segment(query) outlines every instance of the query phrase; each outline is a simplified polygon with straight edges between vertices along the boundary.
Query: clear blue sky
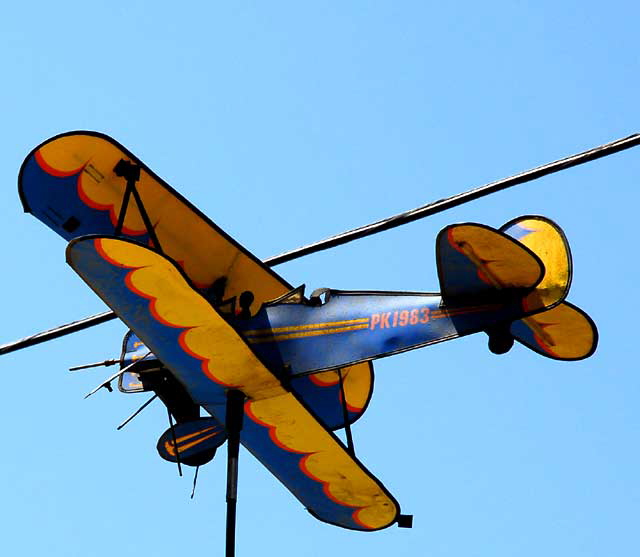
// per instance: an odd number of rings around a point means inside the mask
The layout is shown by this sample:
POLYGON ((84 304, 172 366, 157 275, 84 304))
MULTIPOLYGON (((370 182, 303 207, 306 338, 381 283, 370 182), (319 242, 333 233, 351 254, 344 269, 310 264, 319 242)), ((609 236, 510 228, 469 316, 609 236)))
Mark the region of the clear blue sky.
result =
MULTIPOLYGON (((257 256, 268 256, 640 130, 638 95, 637 2, 534 2, 384 2, 326 2, 307 8, 296 2, 12 2, 4 6, 0 26, 2 132, 0 155, 0 227, 3 251, 1 343, 105 309, 64 262, 64 242, 21 210, 16 187, 18 169, 28 150, 51 135, 74 129, 93 129, 113 135, 257 256)), ((354 429, 359 456, 415 518, 413 530, 390 529, 368 534, 346 531, 316 521, 246 451, 241 453, 238 554, 288 557, 337 555, 460 557, 637 556, 640 550, 637 522, 640 514, 637 336, 638 227, 640 147, 465 206, 430 219, 278 268, 291 283, 350 289, 437 290, 433 238, 449 222, 474 221, 496 226, 520 214, 545 214, 563 226, 572 244, 576 272, 570 300, 591 313, 601 332, 599 351, 585 362, 559 364, 517 346, 506 356, 491 355, 481 334, 377 362, 376 389, 369 410, 354 429)), ((201 472, 196 500, 190 501, 191 475, 181 479, 155 452, 155 442, 167 425, 162 405, 153 406, 120 433, 114 429, 146 396, 101 392, 87 401, 81 399, 109 370, 70 374, 66 367, 118 356, 124 325, 113 323, 1 359, 0 529, 3 554, 57 556, 222 555, 225 469, 224 452, 201 472)))

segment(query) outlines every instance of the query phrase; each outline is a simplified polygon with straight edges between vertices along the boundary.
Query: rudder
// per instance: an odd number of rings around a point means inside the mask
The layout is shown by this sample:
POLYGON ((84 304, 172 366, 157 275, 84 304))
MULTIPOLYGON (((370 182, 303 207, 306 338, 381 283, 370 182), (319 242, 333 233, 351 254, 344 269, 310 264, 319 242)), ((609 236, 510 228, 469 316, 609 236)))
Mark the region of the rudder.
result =
POLYGON ((561 228, 551 220, 541 216, 522 216, 507 223, 500 228, 502 232, 513 238, 536 254, 543 263, 545 271, 542 279, 536 287, 523 301, 523 309, 528 312, 532 312, 542 309, 550 309, 561 303, 566 297, 570 287, 572 276, 572 260, 568 242, 561 228))

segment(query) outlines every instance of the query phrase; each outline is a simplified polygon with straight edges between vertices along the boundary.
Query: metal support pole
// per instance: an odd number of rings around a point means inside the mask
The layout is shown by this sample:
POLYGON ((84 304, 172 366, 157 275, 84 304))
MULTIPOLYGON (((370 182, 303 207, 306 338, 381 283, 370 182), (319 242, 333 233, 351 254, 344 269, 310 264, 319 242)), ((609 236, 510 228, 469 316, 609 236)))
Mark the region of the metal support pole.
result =
POLYGON ((226 529, 226 557, 235 557, 235 541, 236 519, 238 472, 239 446, 244 413, 244 394, 238 390, 228 390, 227 395, 226 420, 228 461, 227 466, 227 483, 226 500, 227 506, 226 529))

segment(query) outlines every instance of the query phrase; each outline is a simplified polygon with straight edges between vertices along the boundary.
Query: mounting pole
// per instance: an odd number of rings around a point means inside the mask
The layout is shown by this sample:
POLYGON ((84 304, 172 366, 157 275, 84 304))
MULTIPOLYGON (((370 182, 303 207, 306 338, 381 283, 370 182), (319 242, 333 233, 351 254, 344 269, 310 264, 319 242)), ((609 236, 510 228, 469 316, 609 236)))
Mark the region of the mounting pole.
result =
POLYGON ((239 450, 240 434, 243 422, 245 394, 236 389, 227 391, 226 419, 225 423, 227 434, 227 453, 228 457, 227 468, 227 483, 226 500, 227 506, 226 529, 226 557, 235 557, 235 540, 236 518, 239 450))

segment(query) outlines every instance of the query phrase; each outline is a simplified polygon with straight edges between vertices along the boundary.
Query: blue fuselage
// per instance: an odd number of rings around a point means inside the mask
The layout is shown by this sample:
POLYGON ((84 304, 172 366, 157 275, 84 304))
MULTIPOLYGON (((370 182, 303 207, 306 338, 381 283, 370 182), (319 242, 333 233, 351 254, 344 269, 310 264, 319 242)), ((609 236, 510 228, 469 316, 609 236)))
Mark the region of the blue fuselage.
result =
POLYGON ((519 318, 523 313, 518 304, 446 307, 440 295, 417 293, 389 293, 332 291, 328 301, 316 307, 306 304, 267 304, 251 319, 237 321, 234 325, 258 356, 272 369, 284 369, 292 375, 299 375, 343 366, 366 360, 371 360, 479 331, 498 323, 519 318))
MULTIPOLYGON (((417 293, 331 291, 327 302, 315 306, 308 303, 269 303, 264 305, 255 316, 247 318, 235 317, 229 319, 239 333, 268 368, 278 374, 297 376, 379 358, 484 330, 502 322, 508 322, 522 317, 524 313, 518 302, 462 306, 447 306, 439 294, 417 293)), ((140 344, 137 353, 145 349, 140 344)))

